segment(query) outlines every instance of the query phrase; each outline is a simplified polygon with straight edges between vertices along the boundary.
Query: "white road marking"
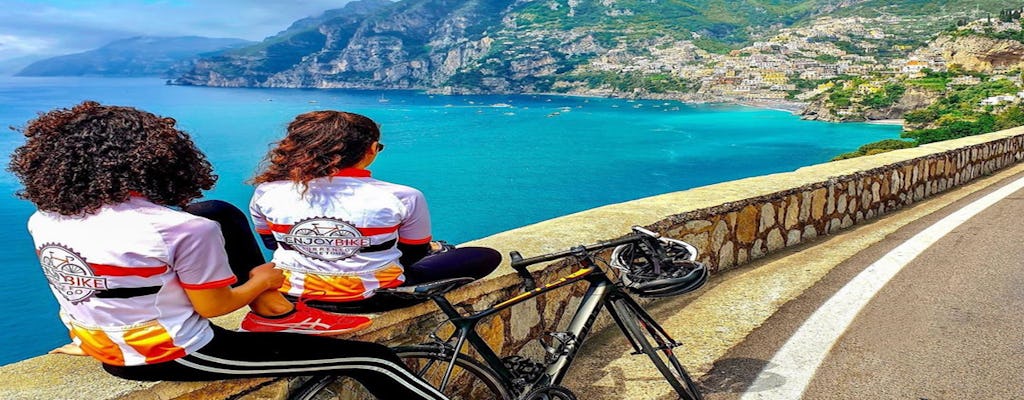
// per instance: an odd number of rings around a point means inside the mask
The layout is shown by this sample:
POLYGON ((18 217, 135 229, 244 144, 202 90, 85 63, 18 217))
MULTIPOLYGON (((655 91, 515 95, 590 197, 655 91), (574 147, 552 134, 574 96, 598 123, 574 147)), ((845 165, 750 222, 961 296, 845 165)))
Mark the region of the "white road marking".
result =
POLYGON ((1024 177, 991 193, 944 218, 894 249, 856 276, 818 309, 776 353, 750 387, 766 389, 744 394, 740 400, 791 400, 801 398, 817 369, 837 340, 864 306, 872 299, 879 290, 907 264, 938 240, 961 224, 988 207, 1024 187, 1024 177), (783 383, 778 386, 781 376, 783 383))

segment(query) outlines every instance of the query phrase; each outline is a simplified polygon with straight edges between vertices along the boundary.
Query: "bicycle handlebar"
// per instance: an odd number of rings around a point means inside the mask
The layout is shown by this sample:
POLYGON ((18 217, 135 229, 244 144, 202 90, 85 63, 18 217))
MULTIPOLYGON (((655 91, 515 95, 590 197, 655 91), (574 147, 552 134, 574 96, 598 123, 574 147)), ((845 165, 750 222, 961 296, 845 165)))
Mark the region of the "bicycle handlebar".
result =
POLYGON ((555 260, 571 256, 583 256, 595 251, 601 250, 639 241, 646 237, 657 238, 657 234, 642 229, 639 233, 633 233, 621 238, 609 241, 598 242, 590 245, 581 245, 565 250, 528 258, 524 259, 518 251, 511 251, 509 254, 511 259, 510 264, 517 272, 523 280, 527 290, 533 290, 536 286, 533 276, 529 272, 526 267, 538 263, 555 260))

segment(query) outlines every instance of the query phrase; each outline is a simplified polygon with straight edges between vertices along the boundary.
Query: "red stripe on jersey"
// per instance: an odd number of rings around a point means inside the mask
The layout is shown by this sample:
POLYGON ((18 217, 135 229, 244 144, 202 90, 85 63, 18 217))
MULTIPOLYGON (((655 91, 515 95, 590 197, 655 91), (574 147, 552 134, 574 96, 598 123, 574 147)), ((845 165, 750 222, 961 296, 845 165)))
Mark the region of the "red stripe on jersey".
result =
POLYGON ((338 177, 370 177, 372 173, 368 170, 359 168, 354 168, 350 167, 348 168, 344 168, 337 171, 331 176, 338 177))
POLYGON ((269 231, 287 234, 291 229, 293 225, 283 225, 271 223, 268 222, 269 227, 269 231))
MULTIPOLYGON (((397 231, 400 225, 396 225, 389 227, 357 227, 361 234, 365 236, 372 236, 376 235, 389 234, 397 231)), ((266 233, 275 232, 287 234, 291 229, 293 225, 281 225, 267 222, 270 230, 266 233)), ((263 232, 259 231, 257 232, 263 235, 263 232)))
POLYGON ((168 268, 166 265, 150 267, 142 267, 116 266, 100 264, 95 264, 89 263, 95 275, 124 277, 131 276, 136 276, 146 278, 161 274, 166 272, 168 268))
POLYGON ((396 225, 391 227, 363 227, 357 228, 362 235, 369 236, 387 234, 392 233, 397 231, 400 225, 396 225))
POLYGON ((413 239, 403 238, 401 237, 398 239, 400 243, 407 244, 414 244, 412 245, 424 244, 429 243, 432 239, 431 235, 427 237, 422 239, 413 239))
POLYGON ((237 278, 233 276, 221 280, 209 282, 201 284, 187 284, 181 281, 180 285, 185 289, 193 290, 197 290, 219 288, 229 286, 237 282, 237 278))
POLYGON ((256 229, 256 232, 261 235, 267 235, 272 234, 273 231, 270 229, 256 229))

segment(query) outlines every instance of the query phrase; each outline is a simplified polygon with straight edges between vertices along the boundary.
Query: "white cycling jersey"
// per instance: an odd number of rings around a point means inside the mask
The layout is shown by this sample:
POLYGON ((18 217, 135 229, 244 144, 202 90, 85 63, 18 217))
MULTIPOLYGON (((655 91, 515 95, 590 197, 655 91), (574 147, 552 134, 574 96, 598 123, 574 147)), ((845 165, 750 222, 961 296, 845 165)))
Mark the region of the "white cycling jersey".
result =
POLYGON ((366 169, 346 168, 333 176, 314 179, 308 183, 308 188, 290 181, 268 182, 257 186, 250 205, 250 212, 258 233, 265 235, 273 234, 278 246, 273 255, 273 262, 285 271, 286 282, 281 291, 293 296, 326 301, 347 301, 363 299, 372 295, 375 289, 399 286, 405 279, 396 242, 419 245, 431 241, 430 215, 422 192, 413 188, 373 179, 366 169))
POLYGON ((86 353, 106 364, 128 366, 165 362, 185 356, 207 344, 214 337, 209 322, 195 311, 184 289, 201 289, 225 287, 237 282, 228 264, 222 235, 216 222, 155 204, 141 197, 133 197, 127 202, 103 207, 95 213, 82 216, 64 216, 57 213, 38 211, 29 219, 28 228, 33 237, 43 271, 60 306, 62 320, 68 327, 72 338, 86 353))

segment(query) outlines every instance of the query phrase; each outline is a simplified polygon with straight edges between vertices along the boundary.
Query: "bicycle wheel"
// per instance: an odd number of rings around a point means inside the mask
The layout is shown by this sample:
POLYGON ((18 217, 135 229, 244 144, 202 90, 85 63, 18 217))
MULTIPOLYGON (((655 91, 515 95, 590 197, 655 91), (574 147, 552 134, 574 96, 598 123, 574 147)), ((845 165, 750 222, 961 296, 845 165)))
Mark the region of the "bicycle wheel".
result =
POLYGON ((611 307, 616 315, 616 319, 624 333, 633 345, 634 349, 647 355, 666 380, 683 400, 699 400, 703 398, 693 381, 673 352, 673 341, 653 319, 637 305, 621 298, 611 301, 611 307))
MULTIPOLYGON (((513 398, 496 374, 489 368, 462 353, 457 357, 450 378, 445 386, 441 388, 441 383, 451 359, 451 354, 437 346, 421 345, 398 347, 394 349, 399 358, 403 361, 409 370, 453 400, 492 399, 509 400, 513 398)), ((339 376, 313 376, 290 393, 289 400, 332 400, 340 398, 343 393, 352 396, 353 392, 365 394, 356 388, 359 383, 339 376)))
POLYGON ((334 392, 330 386, 342 377, 337 376, 313 376, 303 383, 296 389, 291 392, 288 397, 289 400, 330 400, 338 398, 340 392, 334 392))
POLYGON ((399 347, 395 348, 395 352, 402 360, 413 374, 421 378, 453 400, 493 399, 512 400, 512 396, 497 374, 490 368, 464 354, 460 354, 456 357, 450 378, 442 388, 443 379, 451 361, 451 355, 449 351, 433 345, 421 345, 399 347))

